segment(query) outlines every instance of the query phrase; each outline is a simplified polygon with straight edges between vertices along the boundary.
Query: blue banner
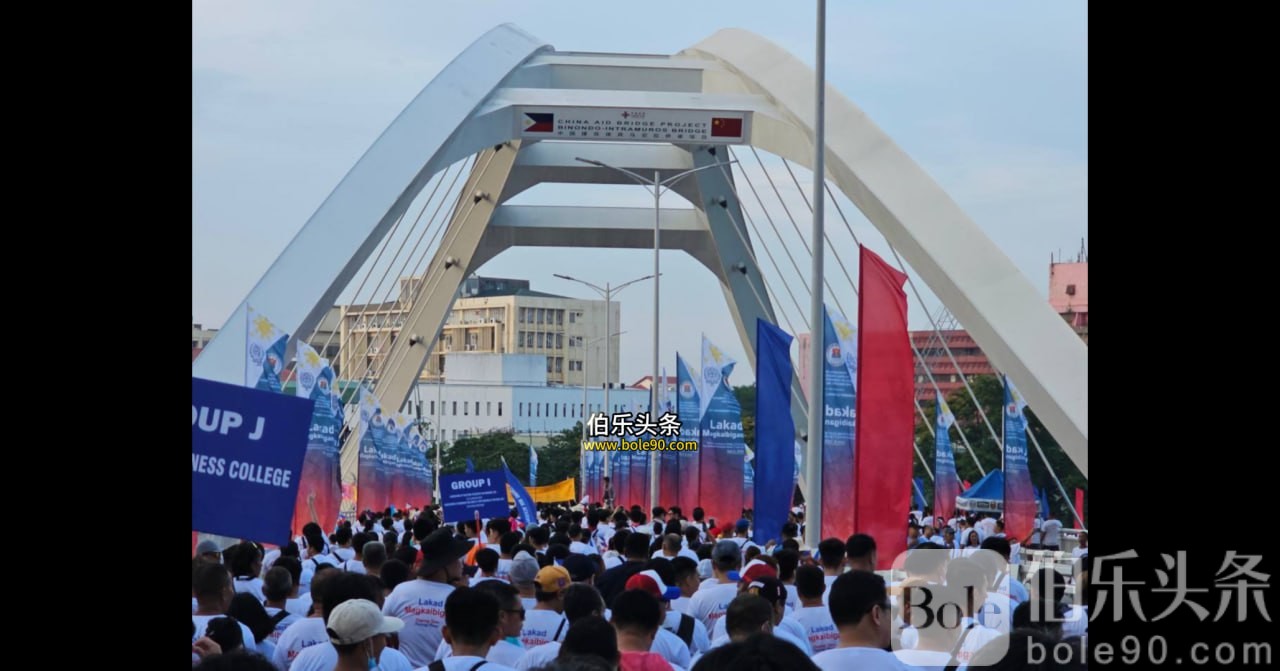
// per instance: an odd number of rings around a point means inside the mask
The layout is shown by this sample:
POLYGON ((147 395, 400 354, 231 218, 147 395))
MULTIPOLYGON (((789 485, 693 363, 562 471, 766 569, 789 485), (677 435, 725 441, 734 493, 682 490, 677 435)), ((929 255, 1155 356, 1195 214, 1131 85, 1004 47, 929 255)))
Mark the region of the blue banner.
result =
POLYGON ((923 511, 926 506, 926 499, 924 493, 924 479, 916 476, 913 480, 913 498, 915 509, 923 511))
POLYGON ((255 311, 252 306, 248 306, 246 311, 247 325, 246 352, 246 385, 263 391, 282 392, 281 376, 284 370, 286 346, 290 336, 278 328, 265 316, 255 311))
POLYGON ((758 318, 757 323, 756 355, 757 387, 754 471, 759 473, 754 492, 754 513, 753 540, 762 546, 770 539, 780 539, 781 528, 787 521, 791 506, 795 480, 795 428, 791 408, 791 387, 793 371, 789 353, 793 338, 775 325, 758 318))
POLYGON ((536 451, 531 443, 529 446, 530 454, 530 465, 529 486, 537 486, 537 479, 538 457, 536 451))
POLYGON ((475 473, 475 468, 474 463, 470 457, 466 457, 465 460, 466 465, 465 470, 466 473, 475 473))
POLYGON ((823 457, 821 533, 822 538, 834 537, 845 538, 855 527, 854 514, 855 460, 855 427, 857 351, 856 331, 844 317, 824 307, 823 349, 824 353, 823 417, 824 421, 822 453, 823 457))
POLYGON ((1025 542, 1033 529, 1036 505, 1030 477, 1026 441, 1027 421, 1025 415, 1026 404, 1010 380, 1005 377, 1004 430, 1004 506, 1003 510, 1006 534, 1009 538, 1025 542))
POLYGON ((292 536, 298 536, 307 522, 313 521, 328 529, 337 517, 341 508, 340 435, 344 418, 340 396, 334 391, 336 377, 328 361, 319 357, 315 350, 302 341, 298 345, 299 354, 295 371, 298 383, 295 391, 299 397, 311 400, 314 405, 304 464, 299 481, 299 494, 295 507, 292 536))
POLYGON ((527 524, 536 524, 538 519, 535 504, 525 487, 520 483, 503 458, 502 463, 506 478, 506 483, 510 490, 519 512, 520 520, 527 524))
POLYGON ((941 393, 936 393, 935 454, 935 490, 933 511, 935 516, 948 521, 955 516, 956 506, 956 498, 961 494, 961 485, 957 474, 953 450, 949 436, 949 429, 955 419, 941 393))
POLYGON ((1050 501, 1047 487, 1039 490, 1039 498, 1041 505, 1040 516, 1042 519, 1046 518, 1050 509, 1050 501))
POLYGON ((507 477, 503 470, 502 471, 476 472, 441 476, 441 501, 445 524, 473 520, 478 510, 481 519, 506 518, 509 513, 506 493, 507 477))
MULTIPOLYGON (((684 359, 677 352, 677 415, 681 424, 679 441, 700 441, 700 401, 699 382, 695 380, 691 371, 684 359)), ((700 487, 700 450, 679 452, 677 456, 678 469, 677 490, 678 494, 675 501, 684 511, 685 516, 691 518, 693 509, 701 504, 700 487)))
POLYGON ((192 377, 192 530, 280 545, 288 543, 313 408, 312 402, 306 399, 200 379, 192 377))

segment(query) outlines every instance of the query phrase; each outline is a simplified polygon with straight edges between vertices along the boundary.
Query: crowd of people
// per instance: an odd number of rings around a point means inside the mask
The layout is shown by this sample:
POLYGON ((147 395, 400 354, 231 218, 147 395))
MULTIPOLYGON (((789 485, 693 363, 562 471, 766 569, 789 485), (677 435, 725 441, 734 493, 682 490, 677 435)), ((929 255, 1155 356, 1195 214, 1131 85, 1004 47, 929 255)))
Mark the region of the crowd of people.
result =
MULTIPOLYGON (((538 519, 526 524, 513 509, 509 518, 442 523, 439 509, 367 512, 327 533, 314 522, 286 546, 268 549, 248 541, 223 548, 211 541, 200 542, 192 562, 192 665, 204 671, 255 669, 282 671, 528 671, 680 671, 716 669, 857 670, 1034 666, 1021 652, 1030 645, 1071 647, 1071 656, 1049 655, 1039 667, 1085 667, 1088 612, 1068 591, 1083 594, 1088 578, 1087 536, 1082 535, 1076 570, 1068 574, 1048 566, 1022 577, 1016 566, 1022 544, 1005 536, 1000 519, 961 515, 945 520, 925 509, 907 521, 908 551, 894 572, 878 572, 877 540, 864 534, 825 539, 815 548, 803 546, 804 510, 798 507, 763 546, 753 541, 751 511, 732 523, 718 524, 696 507, 687 518, 681 509, 610 509, 597 505, 539 506, 538 519), (954 607, 955 620, 942 627, 943 603, 954 607)), ((1061 523, 1049 515, 1025 547, 1057 550, 1061 523)))

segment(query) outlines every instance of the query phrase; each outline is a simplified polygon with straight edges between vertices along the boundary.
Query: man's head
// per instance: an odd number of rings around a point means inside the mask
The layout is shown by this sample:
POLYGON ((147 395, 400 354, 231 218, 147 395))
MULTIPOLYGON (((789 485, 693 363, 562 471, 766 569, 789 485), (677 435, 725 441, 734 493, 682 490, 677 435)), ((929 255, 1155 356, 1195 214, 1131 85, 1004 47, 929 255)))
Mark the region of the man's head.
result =
POLYGON ((576 583, 569 586, 564 592, 564 609, 563 614, 571 624, 582 618, 590 616, 602 616, 606 609, 602 596, 593 586, 580 583, 576 583))
POLYGON ((485 528, 486 534, 486 543, 490 545, 500 545, 502 535, 511 531, 511 525, 509 520, 501 518, 490 519, 485 528))
POLYGON ((196 552, 196 557, 209 563, 218 564, 222 562, 222 550, 214 540, 204 540, 197 545, 196 552))
POLYGON ((367 571, 372 571, 375 575, 384 566, 388 558, 386 547, 382 542, 378 541, 366 542, 362 548, 362 562, 367 571))
POLYGON ((744 518, 737 520, 735 527, 735 532, 738 537, 749 537, 750 521, 744 518))
POLYGON ((513 559, 509 574, 512 584, 526 592, 533 588, 539 569, 537 559, 529 553, 521 551, 513 559))
POLYGON ((486 577, 492 577, 496 575, 499 561, 499 556, 498 552, 491 548, 487 547, 476 552, 475 557, 475 563, 486 577))
POLYGON ((652 644, 663 617, 663 610, 657 598, 643 590, 633 589, 623 591, 615 597, 612 609, 613 624, 620 636, 628 636, 645 643, 645 648, 652 644))
POLYGON ((266 602, 270 604, 283 604, 292 593, 293 587, 292 577, 287 569, 274 565, 266 574, 262 588, 266 602))
POLYGON ((566 633, 556 663, 541 668, 552 668, 563 671, 596 671, 600 669, 616 669, 620 660, 617 632, 614 627, 598 615, 590 615, 573 622, 566 633))
POLYGON ((726 622, 726 631, 733 642, 741 642, 753 635, 762 632, 767 634, 772 632, 774 611, 770 603, 760 596, 748 593, 744 593, 737 596, 729 605, 725 614, 726 622))
POLYGON ((1088 533, 1082 531, 1079 535, 1078 542, 1078 546, 1082 549, 1087 549, 1088 545, 1088 533))
POLYGON ((775 559, 778 565, 778 577, 784 584, 788 584, 794 581, 795 573, 800 561, 800 555, 798 551, 793 549, 783 549, 776 551, 772 558, 775 559))
POLYGON ((908 539, 907 544, 909 548, 913 547, 920 542, 920 528, 913 523, 908 525, 908 539))
POLYGON ((501 636, 499 629, 500 611, 498 599, 490 593, 474 588, 464 586, 454 589, 445 600, 445 625, 443 629, 443 638, 455 648, 466 647, 486 652, 501 636))
POLYGON ((903 563, 903 569, 906 573, 908 580, 916 582, 942 582, 948 554, 944 549, 917 548, 909 550, 903 563))
POLYGON ((572 582, 572 578, 566 569, 560 566, 553 565, 545 567, 538 571, 535 581, 536 586, 535 596, 540 607, 546 606, 557 612, 562 612, 564 607, 563 602, 564 592, 572 582))
POLYGON ((574 583, 580 583, 593 584, 595 575, 595 564, 589 557, 579 554, 571 554, 562 561, 562 565, 568 572, 571 578, 574 583))
POLYGON ((716 543, 713 547, 711 555, 712 567, 717 578, 724 580, 729 580, 729 573, 737 570, 741 565, 741 552, 739 546, 732 541, 724 540, 716 543))
POLYGON ((192 590, 201 609, 220 613, 225 612, 235 594, 230 573, 223 565, 206 562, 197 562, 193 568, 192 575, 192 590))
POLYGON ((740 593, 753 594, 762 598, 769 603, 773 612, 773 622, 775 626, 781 622, 784 614, 787 595, 785 588, 780 581, 767 575, 751 580, 740 593))
POLYGON ((827 538, 819 543, 818 549, 820 561, 824 569, 828 574, 837 573, 843 568, 845 553, 845 543, 837 538, 827 538))
POLYGON ((488 580, 480 583, 476 586, 477 590, 488 593, 495 597, 499 605, 499 627, 502 637, 518 637, 524 624, 526 613, 521 601, 519 591, 508 583, 496 580, 488 580))
POLYGON ((352 530, 348 527, 343 527, 338 529, 335 535, 335 540, 338 545, 344 547, 348 546, 352 540, 352 530))
POLYGON ((358 661, 366 660, 372 665, 377 663, 386 644, 386 636, 403 628, 405 623, 399 618, 384 616, 376 602, 365 599, 350 599, 337 606, 325 619, 327 634, 340 659, 353 657, 358 661))
POLYGON ((663 537, 663 552, 670 557, 676 556, 680 551, 682 542, 681 535, 670 533, 663 537))
POLYGON ((992 536, 982 541, 980 548, 984 550, 991 550, 1002 557, 1007 562, 1009 561, 1011 553, 1011 546, 1009 542, 1006 538, 992 536))
POLYGON ((528 530, 527 534, 529 542, 533 544, 537 548, 542 548, 546 546, 549 541, 550 533, 546 527, 537 526, 528 530))
POLYGON ((986 579, 986 575, 981 565, 969 558, 958 558, 949 563, 946 570, 946 585, 963 590, 968 597, 967 603, 963 604, 966 616, 973 616, 985 602, 989 584, 986 579))
POLYGON ((889 648, 891 636, 891 610, 884 579, 873 573, 862 571, 853 571, 841 575, 832 583, 829 599, 829 609, 834 623, 843 635, 847 632, 866 647, 889 648))
POLYGON ((417 572, 418 577, 429 581, 456 585, 463 584, 463 570, 462 557, 472 548, 470 543, 456 539, 448 530, 442 528, 433 532, 423 541, 421 549, 423 558, 417 572))
POLYGON ((625 552, 626 558, 630 561, 646 561, 650 558, 649 545, 649 535, 640 533, 633 533, 628 536, 625 542, 625 552))
POLYGON ((878 557, 875 540, 872 536, 860 532, 849 537, 845 544, 847 557, 846 562, 851 570, 875 571, 878 557))
POLYGON ((817 567, 807 565, 796 568, 795 586, 800 599, 806 601, 816 601, 815 605, 820 605, 826 586, 823 571, 817 567))
POLYGON ((678 556, 670 561, 675 577, 675 585, 680 588, 683 597, 692 597, 698 589, 700 584, 700 579, 698 575, 698 563, 687 557, 678 556))

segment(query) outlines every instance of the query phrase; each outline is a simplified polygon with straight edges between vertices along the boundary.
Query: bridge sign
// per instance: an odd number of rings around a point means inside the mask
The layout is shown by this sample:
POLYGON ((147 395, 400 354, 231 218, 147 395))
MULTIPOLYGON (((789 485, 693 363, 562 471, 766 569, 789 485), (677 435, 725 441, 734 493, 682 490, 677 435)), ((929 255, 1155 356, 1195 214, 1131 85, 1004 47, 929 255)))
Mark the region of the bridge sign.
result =
POLYGON ((517 134, 525 139, 555 139, 691 143, 744 144, 749 133, 750 112, 733 111, 609 108, 542 107, 523 107, 516 110, 517 134))

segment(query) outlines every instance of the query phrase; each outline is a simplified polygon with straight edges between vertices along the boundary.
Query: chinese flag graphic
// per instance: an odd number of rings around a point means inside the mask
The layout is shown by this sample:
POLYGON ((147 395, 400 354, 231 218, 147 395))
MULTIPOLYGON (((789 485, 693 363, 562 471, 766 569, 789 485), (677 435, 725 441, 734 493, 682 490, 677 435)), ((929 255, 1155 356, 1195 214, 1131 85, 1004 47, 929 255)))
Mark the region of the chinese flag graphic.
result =
POLYGON ((711 134, 712 137, 740 137, 742 133, 743 118, 728 118, 716 117, 712 119, 711 134))

